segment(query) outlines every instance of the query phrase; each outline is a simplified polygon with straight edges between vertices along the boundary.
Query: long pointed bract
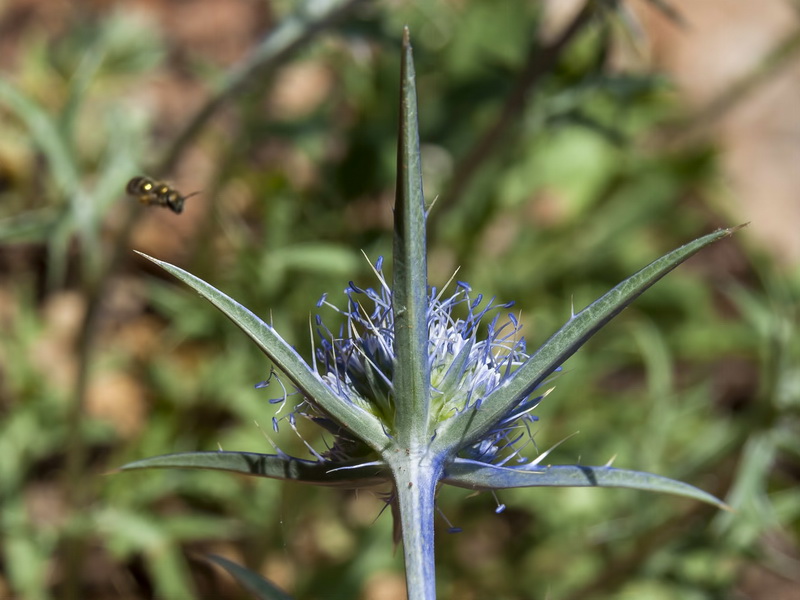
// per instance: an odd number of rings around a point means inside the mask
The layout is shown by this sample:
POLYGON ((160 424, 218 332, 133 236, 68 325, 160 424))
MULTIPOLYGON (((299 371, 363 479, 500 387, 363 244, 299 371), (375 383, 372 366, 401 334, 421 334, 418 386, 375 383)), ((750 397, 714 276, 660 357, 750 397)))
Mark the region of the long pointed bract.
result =
POLYGON ((512 407, 526 397, 592 336, 647 289, 680 264, 704 247, 732 234, 737 228, 722 229, 693 241, 661 257, 618 285, 574 316, 550 338, 509 378, 476 405, 449 420, 442 428, 434 443, 434 448, 453 452, 477 440, 496 424, 512 407))
POLYGON ((391 478, 388 468, 384 464, 357 460, 339 463, 305 460, 285 455, 280 455, 230 451, 187 452, 163 455, 142 459, 122 466, 119 470, 131 470, 157 468, 203 469, 225 471, 260 477, 280 479, 318 485, 344 487, 362 487, 384 483, 391 478))
POLYGON ((430 435, 430 383, 426 247, 425 240, 425 212, 422 186, 414 64, 408 28, 403 31, 403 50, 401 67, 400 112, 397 164, 398 173, 394 221, 393 275, 394 357, 392 382, 396 409, 393 423, 396 448, 384 454, 395 480, 395 501, 399 510, 405 561, 408 597, 417 600, 435 600, 434 532, 433 523, 435 490, 441 473, 441 460, 432 460, 428 450, 430 435))
POLYGON ((408 27, 403 32, 403 51, 401 67, 400 112, 397 164, 397 182, 394 225, 393 272, 393 295, 395 354, 393 383, 396 403, 395 434, 400 445, 414 445, 430 437, 427 430, 430 392, 430 373, 428 357, 427 300, 427 274, 424 200, 423 196, 419 142, 415 74, 408 27))
POLYGON ((266 323, 245 307, 201 279, 175 266, 151 257, 143 253, 139 253, 191 287, 214 305, 255 342, 261 349, 301 392, 306 397, 323 409, 341 425, 351 431, 374 449, 379 450, 385 447, 387 440, 379 421, 375 416, 353 404, 346 402, 329 388, 295 350, 266 323))
POLYGON ((442 482, 454 486, 477 490, 490 490, 523 487, 605 487, 626 488, 665 493, 687 497, 709 503, 724 509, 729 508, 725 503, 705 491, 686 483, 649 473, 603 466, 561 465, 525 467, 504 467, 463 459, 457 459, 448 465, 442 482))

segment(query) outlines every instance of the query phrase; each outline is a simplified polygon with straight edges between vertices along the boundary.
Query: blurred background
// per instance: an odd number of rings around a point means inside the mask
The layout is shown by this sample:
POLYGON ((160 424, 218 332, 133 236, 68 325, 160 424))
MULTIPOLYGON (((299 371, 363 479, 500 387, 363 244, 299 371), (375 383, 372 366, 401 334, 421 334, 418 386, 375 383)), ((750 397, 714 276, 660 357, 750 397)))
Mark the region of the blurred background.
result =
MULTIPOLYGON (((374 496, 201 471, 112 472, 126 462, 163 453, 204 450, 274 451, 264 432, 287 453, 311 458, 291 429, 271 432, 275 390, 253 388, 270 374, 270 364, 252 343, 212 307, 132 252, 138 250, 181 266, 221 289, 267 320, 309 357, 308 321, 324 291, 338 304, 348 280, 371 286, 368 257, 390 256, 401 27, 410 25, 415 51, 427 200, 437 199, 429 220, 430 281, 440 287, 455 271, 478 292, 516 303, 530 350, 549 337, 570 314, 663 253, 711 230, 750 221, 748 228, 700 253, 635 302, 569 362, 540 409, 535 441, 541 452, 569 437, 546 459, 553 464, 606 464, 682 479, 721 497, 737 509, 732 515, 688 500, 627 490, 538 489, 501 492, 507 511, 497 516, 493 497, 443 488, 438 506, 463 533, 451 534, 439 519, 437 577, 442 599, 800 599, 800 342, 797 337, 800 284, 800 4, 792 0, 449 1, 255 0, 7 0, 0 4, 0 599, 246 599, 236 584, 202 557, 216 552, 265 575, 299 598, 404 599, 403 554, 392 549, 390 516, 374 496), (139 205, 124 189, 135 174, 164 180, 189 198, 183 213, 139 205)), ((303 437, 323 449, 325 440, 309 428, 303 437)), ((337 315, 321 312, 332 329, 337 315)))

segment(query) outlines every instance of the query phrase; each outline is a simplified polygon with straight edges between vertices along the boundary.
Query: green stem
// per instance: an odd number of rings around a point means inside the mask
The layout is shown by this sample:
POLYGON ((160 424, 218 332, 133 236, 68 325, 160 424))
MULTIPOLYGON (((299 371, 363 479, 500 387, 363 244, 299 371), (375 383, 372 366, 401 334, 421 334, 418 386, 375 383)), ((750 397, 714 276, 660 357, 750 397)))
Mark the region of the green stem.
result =
POLYGON ((435 491, 442 469, 424 457, 407 456, 401 463, 393 465, 396 488, 396 502, 399 509, 405 560, 405 566, 408 598, 415 600, 436 600, 436 587, 434 549, 434 535, 435 491))

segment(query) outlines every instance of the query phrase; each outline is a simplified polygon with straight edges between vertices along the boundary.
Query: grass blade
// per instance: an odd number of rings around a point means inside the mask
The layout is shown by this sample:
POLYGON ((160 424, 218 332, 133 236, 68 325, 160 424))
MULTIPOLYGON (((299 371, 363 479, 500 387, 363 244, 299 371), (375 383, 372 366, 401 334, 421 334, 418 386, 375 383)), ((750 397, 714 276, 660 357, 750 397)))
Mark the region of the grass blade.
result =
POLYGON ((259 574, 252 571, 244 567, 217 555, 208 555, 207 559, 217 565, 225 569, 240 585, 253 594, 260 600, 291 600, 293 598, 259 574))

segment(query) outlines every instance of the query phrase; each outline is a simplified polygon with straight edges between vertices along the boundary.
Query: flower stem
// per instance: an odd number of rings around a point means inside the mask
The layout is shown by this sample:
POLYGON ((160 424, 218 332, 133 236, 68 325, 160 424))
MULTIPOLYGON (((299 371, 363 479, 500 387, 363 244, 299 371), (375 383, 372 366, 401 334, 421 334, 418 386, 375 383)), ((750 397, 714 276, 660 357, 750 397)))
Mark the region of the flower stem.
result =
POLYGON ((400 513, 408 598, 416 600, 436 600, 434 547, 434 507, 436 486, 442 470, 429 460, 412 456, 398 464, 393 465, 396 488, 396 500, 400 513))

